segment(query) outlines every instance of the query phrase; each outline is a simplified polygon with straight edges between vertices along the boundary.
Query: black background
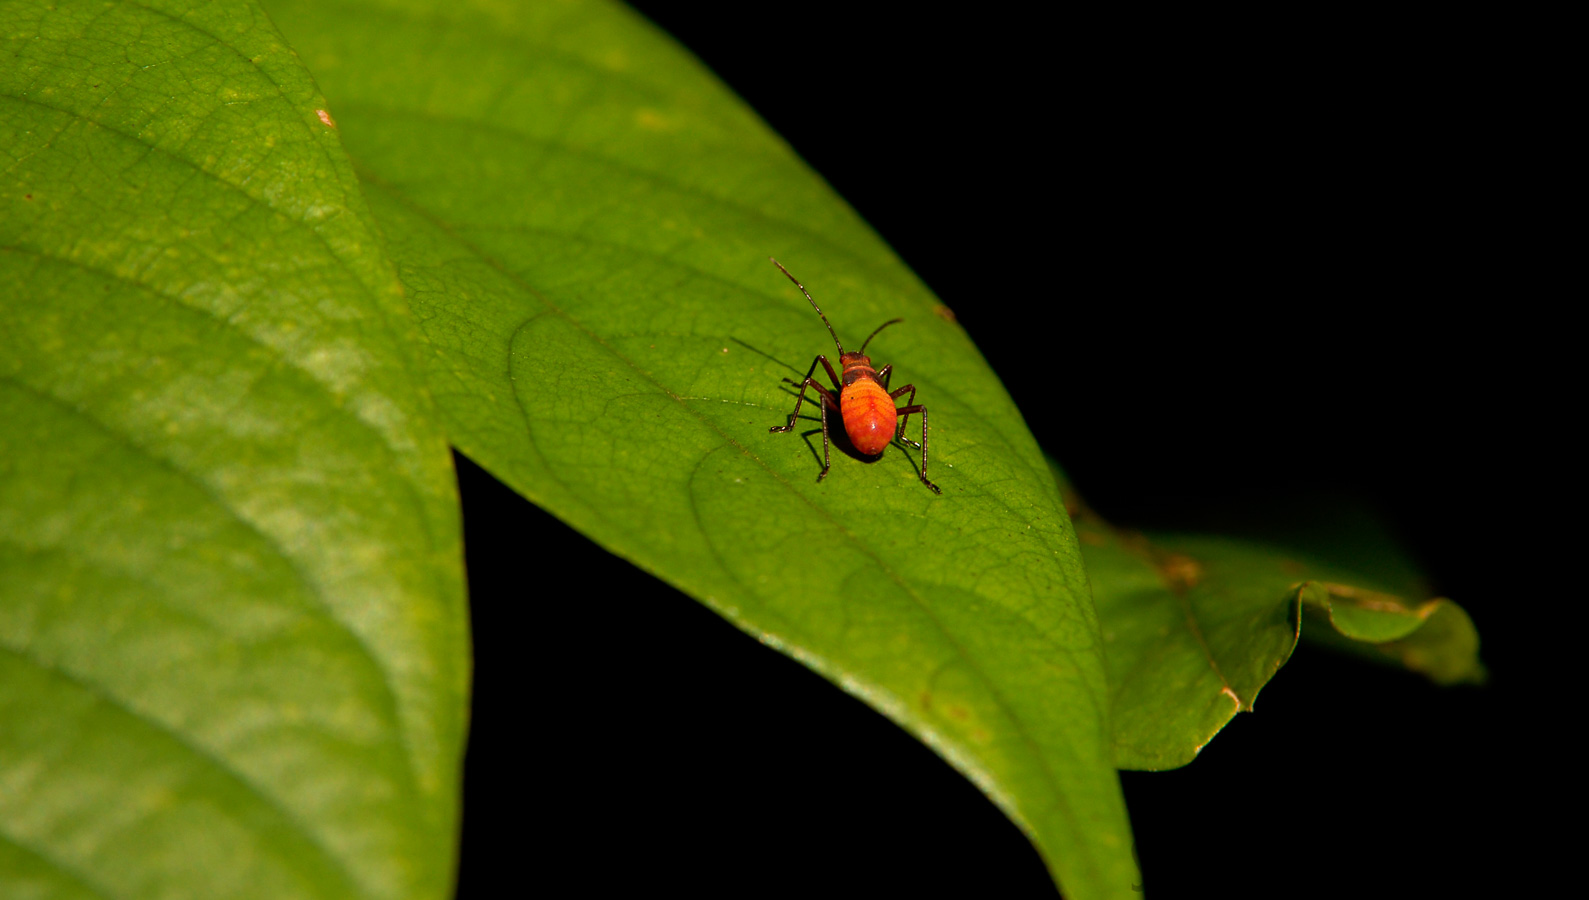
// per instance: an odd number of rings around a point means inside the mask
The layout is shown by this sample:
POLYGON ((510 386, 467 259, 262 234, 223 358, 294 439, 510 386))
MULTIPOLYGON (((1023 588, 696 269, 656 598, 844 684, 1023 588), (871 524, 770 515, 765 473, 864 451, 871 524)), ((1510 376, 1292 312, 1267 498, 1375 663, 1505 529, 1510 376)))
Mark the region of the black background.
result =
MULTIPOLYGON (((638 7, 700 56, 851 202, 956 313, 1025 412, 1033 431, 1103 515, 1128 526, 1198 525, 1278 500, 1296 510, 1318 495, 1349 496, 1378 510, 1442 593, 1463 603, 1478 624, 1493 679, 1485 688, 1438 689, 1415 677, 1302 648, 1257 702, 1183 770, 1122 775, 1146 885, 1159 898, 1217 889, 1228 896, 1471 894, 1490 877, 1541 878, 1540 825, 1515 802, 1538 789, 1518 766, 1542 737, 1522 709, 1529 685, 1520 605, 1533 603, 1506 563, 1527 548, 1518 466, 1534 458, 1511 383, 1497 374, 1518 350, 1493 322, 1520 299, 1504 287, 1493 212, 1505 193, 1488 137, 1506 125, 1492 54, 1466 25, 1372 18, 1164 19, 1137 13, 1029 20, 998 9, 961 17, 855 15, 847 5, 801 4, 773 13, 645 2, 638 7)), ((461 461, 477 658, 474 727, 467 765, 461 896, 494 896, 506 878, 575 878, 626 893, 676 887, 706 895, 758 896, 793 887, 842 896, 869 890, 1010 897, 1054 894, 1036 851, 968 782, 882 717, 541 513, 461 461), (522 569, 548 560, 590 582, 525 596, 522 569)))

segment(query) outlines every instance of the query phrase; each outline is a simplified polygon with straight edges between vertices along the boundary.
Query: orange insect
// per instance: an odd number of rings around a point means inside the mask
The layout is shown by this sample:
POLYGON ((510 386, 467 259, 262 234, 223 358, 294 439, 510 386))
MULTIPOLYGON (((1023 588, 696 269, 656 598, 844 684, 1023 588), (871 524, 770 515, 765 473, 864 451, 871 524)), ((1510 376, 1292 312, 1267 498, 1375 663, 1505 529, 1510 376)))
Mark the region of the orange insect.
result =
POLYGON ((830 469, 828 413, 830 409, 840 415, 845 431, 854 447, 867 456, 879 456, 894 439, 921 449, 920 481, 940 495, 941 489, 929 480, 926 473, 928 453, 928 424, 926 407, 914 403, 916 387, 912 384, 890 392, 889 387, 892 364, 875 371, 864 351, 871 339, 888 326, 904 320, 897 318, 886 322, 871 333, 857 352, 845 352, 826 316, 802 284, 777 261, 768 258, 799 288, 824 322, 835 342, 842 367, 842 380, 824 355, 817 355, 802 383, 785 378, 784 382, 801 387, 797 402, 785 426, 770 427, 769 432, 784 433, 792 430, 808 388, 814 388, 819 393, 823 441, 823 466, 817 479, 820 483, 830 469), (920 444, 903 438, 906 421, 914 412, 921 415, 922 435, 920 444), (832 392, 811 378, 820 362, 835 386, 832 392), (896 408, 893 401, 906 393, 910 395, 908 405, 896 408))

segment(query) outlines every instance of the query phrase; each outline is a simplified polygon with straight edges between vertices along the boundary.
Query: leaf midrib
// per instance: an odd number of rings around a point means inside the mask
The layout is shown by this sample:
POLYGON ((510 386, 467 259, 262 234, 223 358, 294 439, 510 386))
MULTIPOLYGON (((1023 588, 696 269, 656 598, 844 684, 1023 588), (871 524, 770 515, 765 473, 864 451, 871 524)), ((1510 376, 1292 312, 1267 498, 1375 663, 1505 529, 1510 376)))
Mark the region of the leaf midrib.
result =
MULTIPOLYGON (((541 303, 547 311, 557 316, 582 333, 594 344, 629 367, 638 377, 654 385, 700 424, 712 431, 756 465, 842 535, 851 538, 850 545, 860 547, 889 578, 904 591, 970 671, 974 673, 1007 720, 1014 726, 1050 788, 1049 794, 1074 828, 1080 828, 1079 818, 1066 800, 1048 760, 1022 717, 1016 715, 1003 695, 979 666, 973 664, 961 642, 955 640, 912 585, 901 577, 858 533, 849 531, 741 444, 691 407, 684 399, 660 383, 642 368, 524 281, 501 261, 464 238, 450 225, 416 204, 371 173, 365 177, 369 169, 355 158, 355 165, 368 184, 381 190, 396 202, 449 237, 541 303)), ((1051 641, 1039 630, 1043 639, 1064 656, 1077 652, 1051 641)), ((514 395, 519 407, 529 433, 529 414, 514 395)), ((567 485, 547 466, 545 472, 567 490, 567 485)), ((612 524, 601 511, 585 504, 588 510, 612 524)), ((532 318, 514 329, 514 335, 536 317, 532 318)), ((1006 505, 1005 510, 1017 519, 1016 510, 1006 505)), ((739 581, 726 567, 723 572, 732 580, 739 581)), ((1096 702, 1090 696, 1086 699, 1098 712, 1096 702)), ((824 658, 807 652, 807 658, 824 658)), ((916 727, 924 727, 919 721, 912 719, 916 727)), ((537 447, 536 451, 544 462, 545 458, 537 447)))

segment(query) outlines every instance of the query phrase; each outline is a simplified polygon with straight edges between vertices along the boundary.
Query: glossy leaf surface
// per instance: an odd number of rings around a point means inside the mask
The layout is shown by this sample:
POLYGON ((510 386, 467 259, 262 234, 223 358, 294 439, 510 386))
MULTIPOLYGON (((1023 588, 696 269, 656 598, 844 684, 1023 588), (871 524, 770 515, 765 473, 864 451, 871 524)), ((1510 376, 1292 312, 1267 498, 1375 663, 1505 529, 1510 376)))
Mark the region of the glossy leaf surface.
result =
POLYGON ((261 11, 250 3, 0 3, 0 525, 0 896, 441 897, 451 889, 468 667, 456 501, 445 441, 410 361, 415 335, 352 172, 310 76, 261 11))
POLYGON ((1116 762, 1123 769, 1166 769, 1188 764, 1238 712, 1251 711, 1261 689, 1289 659, 1301 637, 1348 652, 1403 666, 1443 684, 1483 681, 1477 633, 1462 607, 1443 597, 1413 602, 1389 591, 1420 592, 1420 581, 1392 549, 1388 538, 1359 521, 1337 541, 1319 540, 1360 565, 1332 563, 1276 545, 1213 535, 1141 534, 1115 529, 1083 506, 1066 485, 1107 648, 1116 762), (1362 534, 1377 539, 1362 545, 1362 534))
POLYGON ((801 660, 910 729, 978 783, 1037 840, 1058 879, 1074 897, 1130 896, 1134 874, 1123 807, 1109 757, 1102 660, 1073 535, 1041 455, 1004 390, 949 314, 822 182, 695 61, 630 12, 606 5, 272 4, 269 8, 326 90, 430 346, 430 380, 455 445, 504 481, 607 547, 704 601, 749 633, 801 660), (931 416, 930 473, 944 495, 925 489, 913 469, 921 455, 896 445, 871 464, 835 448, 831 475, 817 484, 822 445, 813 406, 794 434, 768 434, 795 406, 783 378, 801 378, 816 353, 835 354, 830 338, 802 296, 766 260, 774 255, 807 284, 852 347, 882 320, 906 317, 868 348, 877 364, 893 363, 895 388, 914 382, 931 416))

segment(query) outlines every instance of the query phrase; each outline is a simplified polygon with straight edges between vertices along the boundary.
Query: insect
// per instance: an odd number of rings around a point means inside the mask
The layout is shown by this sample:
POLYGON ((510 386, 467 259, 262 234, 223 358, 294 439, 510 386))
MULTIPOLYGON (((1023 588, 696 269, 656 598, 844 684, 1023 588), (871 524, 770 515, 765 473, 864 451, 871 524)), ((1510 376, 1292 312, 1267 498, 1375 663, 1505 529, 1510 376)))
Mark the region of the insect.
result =
POLYGON ((852 444, 862 454, 878 457, 896 438, 921 450, 920 480, 936 494, 942 490, 927 478, 928 440, 927 408, 914 402, 916 389, 913 384, 889 391, 892 363, 876 371, 865 353, 866 345, 886 327, 903 321, 900 317, 884 323, 870 334, 857 352, 846 352, 822 310, 801 283, 773 258, 769 260, 798 287, 822 319, 835 342, 842 370, 842 380, 824 355, 816 356, 803 382, 785 378, 785 382, 801 388, 796 405, 786 425, 770 427, 770 433, 791 432, 809 387, 820 395, 816 402, 820 408, 823 438, 823 466, 817 478, 819 483, 829 472, 829 410, 837 413, 852 444), (922 431, 920 444, 902 438, 909 415, 921 415, 922 431), (834 386, 832 392, 812 378, 818 364, 825 369, 834 386), (893 401, 908 393, 907 405, 896 408, 893 401))

